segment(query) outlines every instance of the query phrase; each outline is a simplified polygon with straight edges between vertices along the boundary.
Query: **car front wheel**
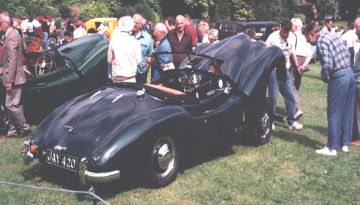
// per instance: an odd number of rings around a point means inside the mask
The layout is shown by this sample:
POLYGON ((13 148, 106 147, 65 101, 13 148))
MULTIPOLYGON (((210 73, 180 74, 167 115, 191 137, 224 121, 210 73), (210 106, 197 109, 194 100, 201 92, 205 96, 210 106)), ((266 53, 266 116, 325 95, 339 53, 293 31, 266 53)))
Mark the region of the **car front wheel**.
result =
POLYGON ((179 158, 180 151, 178 145, 177 147, 176 139, 168 135, 164 134, 155 134, 151 141, 148 145, 146 160, 146 174, 150 184, 156 187, 162 187, 167 185, 171 183, 175 178, 178 172, 179 168, 179 162, 180 156, 179 158))

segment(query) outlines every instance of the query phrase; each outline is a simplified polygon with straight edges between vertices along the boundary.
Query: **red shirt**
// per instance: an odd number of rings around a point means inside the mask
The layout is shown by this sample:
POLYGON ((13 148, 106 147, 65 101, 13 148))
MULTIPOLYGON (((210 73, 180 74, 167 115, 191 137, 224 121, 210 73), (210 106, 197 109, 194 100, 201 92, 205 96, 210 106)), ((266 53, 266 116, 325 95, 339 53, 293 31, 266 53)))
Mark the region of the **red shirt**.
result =
POLYGON ((192 43, 193 47, 196 47, 197 43, 197 31, 194 26, 190 25, 189 25, 185 27, 185 31, 186 31, 190 34, 192 39, 192 43))

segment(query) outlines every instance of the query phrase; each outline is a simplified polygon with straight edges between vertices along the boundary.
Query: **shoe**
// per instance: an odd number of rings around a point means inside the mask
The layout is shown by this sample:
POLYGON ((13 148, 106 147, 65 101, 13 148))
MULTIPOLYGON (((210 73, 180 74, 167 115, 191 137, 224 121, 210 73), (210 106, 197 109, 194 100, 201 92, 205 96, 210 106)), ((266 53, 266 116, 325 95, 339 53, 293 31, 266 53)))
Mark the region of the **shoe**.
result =
POLYGON ((325 147, 321 149, 317 149, 316 152, 318 154, 326 155, 331 156, 337 156, 337 151, 334 149, 329 149, 329 148, 325 146, 325 147))
POLYGON ((301 116, 302 118, 303 112, 300 110, 299 110, 295 113, 294 118, 296 119, 300 118, 301 116))
POLYGON ((14 137, 16 138, 23 138, 25 136, 29 135, 32 131, 33 130, 29 127, 25 129, 18 132, 17 136, 14 137))
POLYGON ((276 124, 272 123, 272 130, 275 130, 275 125, 276 124))
POLYGON ((345 145, 343 146, 342 147, 342 151, 345 152, 349 152, 349 147, 345 145))
POLYGON ((289 129, 291 130, 296 129, 294 130, 299 130, 303 128, 303 125, 295 121, 293 124, 288 126, 289 129))
POLYGON ((18 133, 16 132, 8 132, 7 134, 7 138, 16 138, 18 135, 18 133))
POLYGON ((32 131, 31 127, 26 127, 28 128, 19 131, 19 134, 21 134, 25 136, 26 135, 30 134, 32 131))
POLYGON ((360 146, 360 139, 354 141, 353 142, 352 140, 351 145, 356 146, 360 146))

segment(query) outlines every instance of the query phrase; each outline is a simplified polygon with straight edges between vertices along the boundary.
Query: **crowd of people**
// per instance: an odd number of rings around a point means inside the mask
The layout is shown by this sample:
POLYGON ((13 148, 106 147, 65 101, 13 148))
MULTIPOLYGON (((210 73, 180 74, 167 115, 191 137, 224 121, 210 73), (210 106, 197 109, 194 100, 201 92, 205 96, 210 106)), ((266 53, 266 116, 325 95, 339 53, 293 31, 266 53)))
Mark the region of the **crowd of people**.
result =
POLYGON ((154 31, 149 31, 145 24, 146 20, 139 14, 134 14, 133 17, 127 16, 119 18, 118 26, 114 31, 109 45, 108 56, 108 61, 111 66, 111 75, 109 75, 112 80, 117 82, 121 81, 147 83, 148 73, 151 72, 151 81, 156 80, 160 78, 159 69, 154 68, 159 65, 162 70, 171 69, 179 65, 185 57, 185 54, 163 55, 158 55, 154 58, 151 57, 154 51, 161 52, 191 52, 194 48, 203 43, 212 44, 218 42, 218 30, 214 29, 209 29, 208 23, 204 21, 199 22, 197 28, 192 25, 190 16, 186 14, 176 16, 176 18, 168 17, 161 23, 154 24, 154 31))
POLYGON ((309 70, 308 66, 314 54, 311 49, 310 45, 316 46, 321 65, 321 80, 328 84, 327 99, 328 137, 327 144, 321 149, 316 150, 317 154, 333 156, 337 156, 337 150, 341 148, 342 152, 348 152, 350 144, 356 145, 360 145, 360 116, 359 111, 360 105, 359 92, 360 81, 357 74, 360 70, 360 18, 349 24, 348 28, 339 33, 333 26, 332 18, 325 19, 324 26, 320 26, 316 23, 309 23, 304 29, 301 20, 297 18, 290 19, 285 19, 281 24, 281 29, 272 33, 265 42, 269 46, 277 46, 281 48, 286 59, 287 77, 286 82, 278 81, 276 77, 276 70, 272 71, 269 79, 268 90, 268 94, 272 107, 273 114, 275 112, 277 95, 279 90, 283 97, 286 105, 287 121, 289 129, 301 130, 304 126, 296 121, 302 114, 299 93, 303 73, 309 70))
MULTIPOLYGON (((360 78, 353 74, 360 72, 360 18, 349 24, 347 29, 343 29, 339 32, 333 28, 332 19, 325 19, 323 27, 311 22, 305 28, 300 18, 284 19, 279 30, 272 32, 264 43, 268 46, 277 46, 281 48, 286 60, 287 76, 286 81, 278 81, 276 74, 276 69, 271 73, 268 82, 268 96, 270 100, 272 111, 276 118, 276 102, 279 91, 284 98, 286 109, 286 120, 289 129, 301 130, 304 126, 297 121, 303 114, 299 95, 303 73, 309 70, 309 64, 314 55, 310 45, 316 45, 322 68, 321 73, 321 79, 328 84, 328 106, 327 110, 328 120, 328 144, 323 148, 315 151, 319 154, 330 155, 337 155, 337 151, 341 146, 342 152, 348 152, 352 138, 355 145, 360 145, 360 78)), ((146 83, 150 74, 151 81, 158 80, 160 76, 159 70, 173 69, 180 64, 185 57, 185 54, 170 54, 153 56, 153 52, 190 52, 200 44, 213 44, 218 42, 219 31, 210 27, 206 21, 200 21, 195 28, 192 24, 190 16, 186 14, 174 17, 167 17, 163 21, 152 26, 146 23, 146 19, 138 13, 131 16, 124 16, 118 19, 118 25, 110 36, 106 29, 106 25, 100 25, 97 31, 105 36, 109 41, 108 58, 108 76, 115 82, 135 82, 146 83), (161 69, 154 69, 159 65, 161 69)), ((54 38, 58 45, 86 35, 86 28, 81 19, 75 22, 65 20, 60 17, 54 19, 45 17, 39 21, 38 19, 12 19, 8 13, 4 12, 1 15, 1 28, 6 37, 4 42, 2 60, 4 69, 22 73, 21 69, 7 64, 9 56, 5 52, 14 53, 9 51, 8 39, 15 34, 18 43, 20 36, 37 36, 45 42, 50 38, 54 38)), ((19 90, 15 92, 7 92, 5 103, 11 125, 8 135, 23 133, 29 128, 23 116, 19 100, 21 93, 21 85, 27 82, 25 78, 21 80, 15 79, 14 74, 8 77, 8 73, 3 73, 4 85, 7 91, 19 90)), ((255 30, 250 28, 245 31, 251 40, 255 42, 255 30)))

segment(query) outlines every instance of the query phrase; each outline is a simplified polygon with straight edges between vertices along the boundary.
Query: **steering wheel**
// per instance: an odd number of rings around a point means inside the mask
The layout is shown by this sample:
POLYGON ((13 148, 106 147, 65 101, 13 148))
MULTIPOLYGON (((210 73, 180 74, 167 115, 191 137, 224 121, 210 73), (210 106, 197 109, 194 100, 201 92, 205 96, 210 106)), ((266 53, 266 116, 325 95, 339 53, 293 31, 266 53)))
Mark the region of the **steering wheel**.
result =
POLYGON ((45 74, 48 73, 53 70, 55 66, 54 57, 54 53, 52 52, 46 52, 41 55, 40 56, 37 60, 35 66, 35 75, 38 76, 36 77, 41 76, 45 74))

